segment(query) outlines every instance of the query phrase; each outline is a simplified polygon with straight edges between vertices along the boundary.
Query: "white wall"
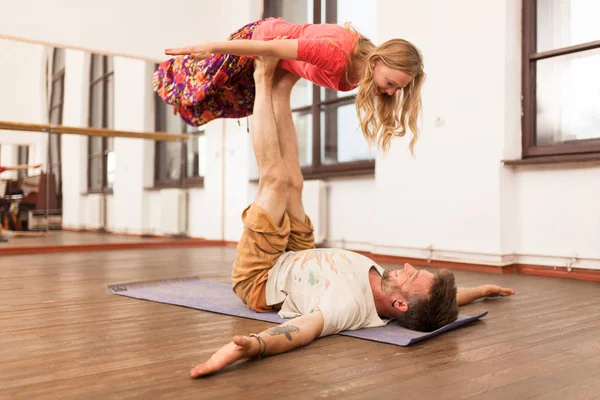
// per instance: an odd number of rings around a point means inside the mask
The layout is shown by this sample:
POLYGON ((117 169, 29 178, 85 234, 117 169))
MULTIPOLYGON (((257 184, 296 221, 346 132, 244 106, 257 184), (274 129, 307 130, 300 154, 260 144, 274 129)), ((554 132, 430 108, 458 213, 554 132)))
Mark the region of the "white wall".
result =
POLYGON ((428 78, 425 87, 421 138, 417 147, 417 161, 410 160, 406 150, 407 140, 397 140, 389 156, 377 160, 377 235, 373 242, 377 252, 427 258, 432 245, 434 258, 501 265, 516 262, 565 266, 573 253, 580 259, 573 266, 600 268, 600 207, 594 206, 600 202, 600 175, 598 167, 551 166, 544 168, 510 168, 502 165, 501 160, 518 158, 520 151, 520 4, 516 1, 409 1, 381 0, 378 7, 387 12, 380 14, 380 40, 399 35, 415 43, 423 51, 428 78), (436 118, 441 118, 444 125, 436 126, 436 118), (560 229, 550 235, 552 226, 560 229))
POLYGON ((564 265, 565 261, 572 257, 577 257, 573 267, 589 266, 590 265, 600 267, 597 263, 588 262, 586 258, 600 260, 600 190, 600 165, 582 167, 573 165, 560 168, 523 168, 518 171, 516 182, 516 197, 519 222, 516 234, 519 238, 515 251, 530 263, 534 264, 552 257, 556 265, 564 265))
MULTIPOLYGON (((87 137, 72 135, 63 135, 61 140, 62 144, 62 158, 63 170, 66 174, 63 180, 63 226, 70 227, 83 228, 88 225, 82 222, 87 220, 86 198, 80 195, 87 190, 87 137)), ((63 117, 63 124, 67 126, 87 126, 88 110, 89 78, 89 58, 83 51, 67 50, 65 54, 65 67, 69 72, 65 74, 63 117)))
MULTIPOLYGON (((259 18, 262 11, 262 1, 210 3, 206 1, 170 3, 167 11, 163 2, 130 2, 125 5, 117 1, 89 4, 67 1, 49 3, 40 1, 33 4, 7 4, 0 16, 0 34, 30 41, 37 41, 109 54, 118 54, 149 59, 164 59, 163 48, 211 40, 223 40, 233 31, 252 20, 259 18), (196 21, 186 23, 178 22, 177 16, 196 15, 196 21), (53 24, 46 23, 51 16, 53 24)), ((102 213, 106 212, 107 229, 120 232, 160 234, 181 233, 164 227, 163 223, 177 204, 170 204, 168 194, 144 190, 152 185, 153 175, 154 144, 132 139, 115 139, 117 166, 114 194, 107 196, 105 209, 100 195, 87 195, 87 137, 65 135, 63 139, 63 169, 71 174, 64 184, 64 226, 96 229, 102 222, 102 213)), ((245 138, 233 122, 224 143, 222 139, 223 123, 219 121, 205 126, 209 149, 209 165, 215 164, 219 168, 210 168, 205 179, 206 189, 190 189, 188 200, 189 222, 184 225, 189 234, 208 238, 236 240, 241 231, 238 212, 240 202, 236 196, 222 197, 226 189, 233 191, 247 180, 247 158, 240 159, 236 154, 243 148, 245 138), (228 164, 224 176, 220 168, 223 156, 228 164)), ((115 56, 115 129, 141 131, 154 129, 153 96, 150 85, 151 68, 142 60, 115 56)), ((64 125, 86 126, 88 115, 89 54, 71 48, 67 50, 64 125)), ((8 41, 11 46, 21 49, 23 55, 40 62, 44 57, 27 52, 25 47, 35 47, 43 50, 42 46, 8 41)), ((31 61, 18 59, 19 53, 8 47, 4 53, 15 53, 19 65, 32 65, 31 61)), ((13 113, 7 120, 39 122, 13 113)), ((31 72, 26 70, 21 74, 29 79, 13 79, 14 85, 21 81, 31 83, 31 72)), ((5 77, 15 73, 7 66, 5 77)), ((19 92, 19 87, 11 88, 11 92, 19 92)), ((8 141, 11 136, 3 135, 8 141)))
MULTIPOLYGON (((39 45, 16 43, 12 41, 0 39, 0 53, 4 59, 0 64, 0 85, 3 94, 0 98, 0 121, 15 121, 31 123, 44 123, 47 119, 47 106, 43 94, 45 90, 45 64, 44 60, 45 48, 39 45)), ((17 145, 24 145, 29 146, 29 164, 45 162, 47 147, 47 135, 39 133, 0 130, 0 164, 9 166, 17 164, 17 145)), ((1 176, 6 179, 16 177, 16 172, 6 172, 1 176)))
POLYGON ((375 242, 381 251, 405 255, 424 256, 424 249, 430 248, 457 253, 470 253, 481 262, 500 253, 500 175, 504 133, 505 30, 497 28, 504 25, 505 14, 502 2, 455 1, 441 2, 379 1, 379 9, 387 11, 380 15, 380 41, 395 37, 402 37, 414 43, 423 52, 427 78, 423 95, 423 113, 421 123, 421 136, 416 148, 416 159, 412 159, 407 149, 409 139, 396 140, 390 153, 377 159, 376 182, 377 234, 375 242), (444 122, 439 126, 434 123, 439 118, 444 122))
MULTIPOLYGON (((121 232, 142 233, 143 207, 143 195, 144 169, 150 167, 139 161, 144 159, 145 141, 127 138, 114 138, 114 148, 116 155, 116 166, 114 186, 115 213, 110 215, 113 227, 112 229, 121 232)), ((152 95, 151 75, 145 61, 118 57, 114 57, 114 97, 115 101, 114 118, 114 126, 115 130, 134 131, 141 131, 146 130, 147 116, 152 113, 147 108, 146 98, 152 95)))
POLYGON ((84 49, 95 52, 104 52, 159 60, 165 58, 163 52, 164 48, 188 45, 198 42, 223 39, 233 31, 254 19, 258 19, 262 10, 262 0, 224 0, 216 2, 205 0, 188 1, 184 0, 175 0, 168 3, 162 0, 130 1, 110 0, 86 2, 75 0, 58 0, 52 1, 32 0, 25 2, 15 2, 3 1, 0 16, 0 34, 13 37, 84 49))
POLYGON ((192 196, 190 212, 190 235, 198 237, 204 237, 212 239, 223 239, 225 230, 224 225, 223 199, 224 189, 223 164, 223 121, 213 121, 205 126, 205 134, 207 139, 208 155, 208 167, 206 175, 204 178, 204 188, 202 192, 198 191, 194 192, 192 196))
POLYGON ((241 213, 249 204, 247 201, 247 193, 249 185, 249 173, 248 148, 250 145, 251 137, 247 130, 246 119, 239 120, 240 126, 236 120, 227 120, 225 127, 226 136, 225 141, 225 182, 224 223, 225 229, 224 236, 224 240, 231 241, 238 241, 243 231, 243 226, 241 222, 241 213))
MULTIPOLYGON (((591 164, 582 165, 570 164, 566 165, 535 166, 507 168, 507 186, 503 190, 503 194, 514 209, 512 225, 513 229, 508 229, 502 234, 506 242, 512 242, 510 247, 506 249, 518 254, 517 259, 523 263, 600 269, 600 188, 600 166, 591 164)), ((519 2, 507 1, 507 36, 511 45, 506 57, 518 58, 521 42, 513 36, 520 34, 520 9, 514 4, 519 2)), ((519 90, 516 86, 520 84, 509 69, 505 80, 508 90, 504 99, 513 116, 519 115, 520 111, 518 102, 519 90)), ((505 159, 517 159, 514 141, 520 141, 517 126, 507 126, 505 137, 505 159)), ((596 7, 599 5, 590 3, 587 7, 596 7)))
MULTIPOLYGON (((388 155, 378 154, 375 176, 335 179, 328 181, 327 228, 329 244, 393 255, 488 264, 501 266, 514 262, 563 266, 576 256, 573 267, 600 268, 600 166, 574 165, 534 167, 505 167, 501 160, 520 157, 520 2, 511 0, 484 2, 477 0, 376 0, 376 30, 368 33, 378 42, 400 36, 416 44, 424 54, 428 77, 424 88, 420 138, 414 160, 408 151, 409 138, 395 140, 388 155)), ((27 23, 16 23, 24 5, 11 4, 0 18, 0 33, 141 57, 161 58, 163 47, 223 38, 232 30, 260 16, 260 1, 242 2, 229 0, 211 8, 203 2, 188 3, 185 9, 188 15, 202 15, 195 24, 172 23, 170 29, 156 28, 165 24, 165 8, 153 0, 143 7, 119 6, 112 0, 99 7, 64 1, 58 4, 68 8, 67 16, 94 15, 98 18, 72 18, 55 25, 38 23, 43 16, 56 14, 41 0, 27 23), (115 23, 111 29, 100 20, 109 13, 115 23), (228 12, 235 2, 236 16, 228 12)), ((257 175, 248 148, 251 139, 246 131, 246 120, 218 120, 205 125, 208 161, 204 188, 189 190, 187 231, 191 236, 236 242, 242 230, 240 215, 257 190, 247 179, 257 175)), ((152 185, 154 150, 153 143, 117 138, 117 179, 113 196, 107 198, 108 227, 116 231, 142 233, 175 233, 165 228, 166 210, 173 205, 167 192, 145 190, 152 185)), ((150 130, 154 127, 152 93, 148 85, 152 69, 143 61, 120 57, 115 59, 115 128, 133 130, 150 130)), ((66 135, 63 139, 63 163, 71 175, 65 180, 64 222, 66 226, 94 227, 99 197, 86 195, 86 138, 66 135)), ((88 57, 80 51, 68 50, 64 121, 65 125, 87 126, 88 57)), ((19 82, 27 81, 32 93, 41 82, 43 48, 1 43, 2 51, 14 54, 24 68, 18 70, 1 64, 2 81, 23 103, 27 98, 19 82), (25 46, 37 48, 32 54, 25 46)), ((3 96, 0 119, 43 123, 46 114, 41 101, 34 100, 33 112, 12 105, 3 96)), ((16 138, 12 134, 0 133, 0 142, 16 138)))
POLYGON ((328 244, 333 247, 351 247, 356 250, 362 250, 369 251, 373 249, 374 238, 377 234, 377 226, 374 222, 378 215, 376 194, 377 190, 376 183, 372 176, 366 177, 354 177, 335 179, 328 182, 327 211, 327 220, 328 244))

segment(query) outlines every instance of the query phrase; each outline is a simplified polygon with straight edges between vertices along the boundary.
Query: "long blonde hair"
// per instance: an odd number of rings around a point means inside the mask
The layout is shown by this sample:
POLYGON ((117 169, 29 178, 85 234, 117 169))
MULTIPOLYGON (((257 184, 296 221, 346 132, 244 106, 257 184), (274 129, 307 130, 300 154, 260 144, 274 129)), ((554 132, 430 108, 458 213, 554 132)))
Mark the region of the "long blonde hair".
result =
POLYGON ((365 61, 365 71, 359 83, 359 88, 356 100, 356 108, 363 134, 370 145, 376 143, 385 151, 389 150, 391 140, 393 136, 405 136, 408 125, 413 135, 409 147, 412 155, 414 156, 414 147, 419 135, 417 120, 421 110, 421 90, 425 77, 421 52, 414 45, 404 39, 392 39, 376 47, 367 39, 361 36, 358 40, 354 56, 365 61), (387 67, 405 72, 413 77, 408 85, 391 96, 382 95, 376 97, 376 89, 373 77, 373 64, 379 60, 384 63, 387 67))

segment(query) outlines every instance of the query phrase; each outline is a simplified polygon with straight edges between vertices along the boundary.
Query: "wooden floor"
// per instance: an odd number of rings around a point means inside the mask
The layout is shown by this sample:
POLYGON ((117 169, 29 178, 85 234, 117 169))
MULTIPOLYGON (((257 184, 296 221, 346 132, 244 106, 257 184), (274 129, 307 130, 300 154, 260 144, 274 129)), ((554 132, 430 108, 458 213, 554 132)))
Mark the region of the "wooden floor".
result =
POLYGON ((489 275, 471 272, 456 272, 457 282, 463 286, 494 282, 516 288, 517 294, 511 298, 482 301, 462 308, 462 313, 471 314, 484 310, 491 311, 483 320, 409 347, 399 347, 353 338, 337 336, 320 339, 305 347, 286 354, 240 364, 201 380, 189 379, 189 369, 206 359, 234 335, 261 331, 271 324, 112 295, 107 290, 107 284, 152 279, 193 276, 228 283, 235 248, 206 248, 112 251, 11 256, 0 256, 0 398, 5 399, 158 399, 278 399, 282 398, 407 399, 447 399, 470 398, 499 399, 567 399, 600 398, 600 283, 517 275, 489 275))
POLYGON ((122 236, 102 233, 86 232, 52 231, 47 233, 43 232, 35 233, 25 233, 37 236, 21 237, 11 237, 11 232, 3 231, 10 240, 5 243, 0 243, 0 249, 11 247, 44 246, 60 246, 77 245, 100 244, 123 243, 154 242, 165 239, 159 238, 150 238, 135 236, 122 236))
POLYGON ((9 241, 0 243, 0 255, 14 255, 40 253, 57 253, 108 250, 113 250, 176 247, 183 247, 207 245, 219 245, 223 242, 216 243, 202 239, 169 237, 143 237, 134 235, 130 236, 91 232, 52 231, 48 232, 10 232, 5 230, 1 233, 9 241))

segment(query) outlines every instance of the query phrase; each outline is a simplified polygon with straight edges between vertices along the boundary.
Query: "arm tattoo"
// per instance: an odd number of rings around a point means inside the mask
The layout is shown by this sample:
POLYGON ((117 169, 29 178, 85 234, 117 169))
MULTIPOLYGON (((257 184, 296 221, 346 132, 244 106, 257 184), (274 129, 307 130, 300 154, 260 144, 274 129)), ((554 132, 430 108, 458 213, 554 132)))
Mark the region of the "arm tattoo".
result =
POLYGON ((290 341, 292 340, 291 332, 300 332, 300 329, 297 327, 292 325, 288 325, 286 326, 279 326, 272 328, 267 331, 271 336, 274 336, 282 334, 290 341))

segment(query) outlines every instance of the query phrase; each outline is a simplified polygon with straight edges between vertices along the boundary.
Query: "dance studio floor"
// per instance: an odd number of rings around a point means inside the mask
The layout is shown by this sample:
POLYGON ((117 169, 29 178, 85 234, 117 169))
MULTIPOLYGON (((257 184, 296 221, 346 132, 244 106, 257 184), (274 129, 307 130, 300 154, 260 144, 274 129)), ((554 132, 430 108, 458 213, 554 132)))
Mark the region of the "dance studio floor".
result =
POLYGON ((408 347, 400 347, 341 336, 328 337, 286 354, 239 364, 207 378, 191 380, 188 371, 230 340, 232 335, 263 331, 272 324, 113 295, 107 289, 107 284, 144 280, 194 276, 225 283, 229 281, 235 247, 188 247, 0 256, 0 399, 159 399, 289 399, 333 398, 356 399, 447 399, 470 398, 501 399, 561 399, 600 398, 600 283, 553 278, 515 275, 497 275, 456 271, 458 285, 467 286, 491 282, 512 287, 518 292, 513 298, 481 301, 461 309, 461 313, 470 314, 489 309, 489 314, 480 321, 408 347))
POLYGON ((8 254, 37 253, 46 253, 80 251, 109 250, 140 248, 146 248, 195 245, 206 244, 207 240, 169 237, 147 237, 107 234, 108 233, 86 232, 54 231, 46 232, 9 232, 4 230, 3 235, 8 238, 8 242, 0 242, 0 255, 8 254))

